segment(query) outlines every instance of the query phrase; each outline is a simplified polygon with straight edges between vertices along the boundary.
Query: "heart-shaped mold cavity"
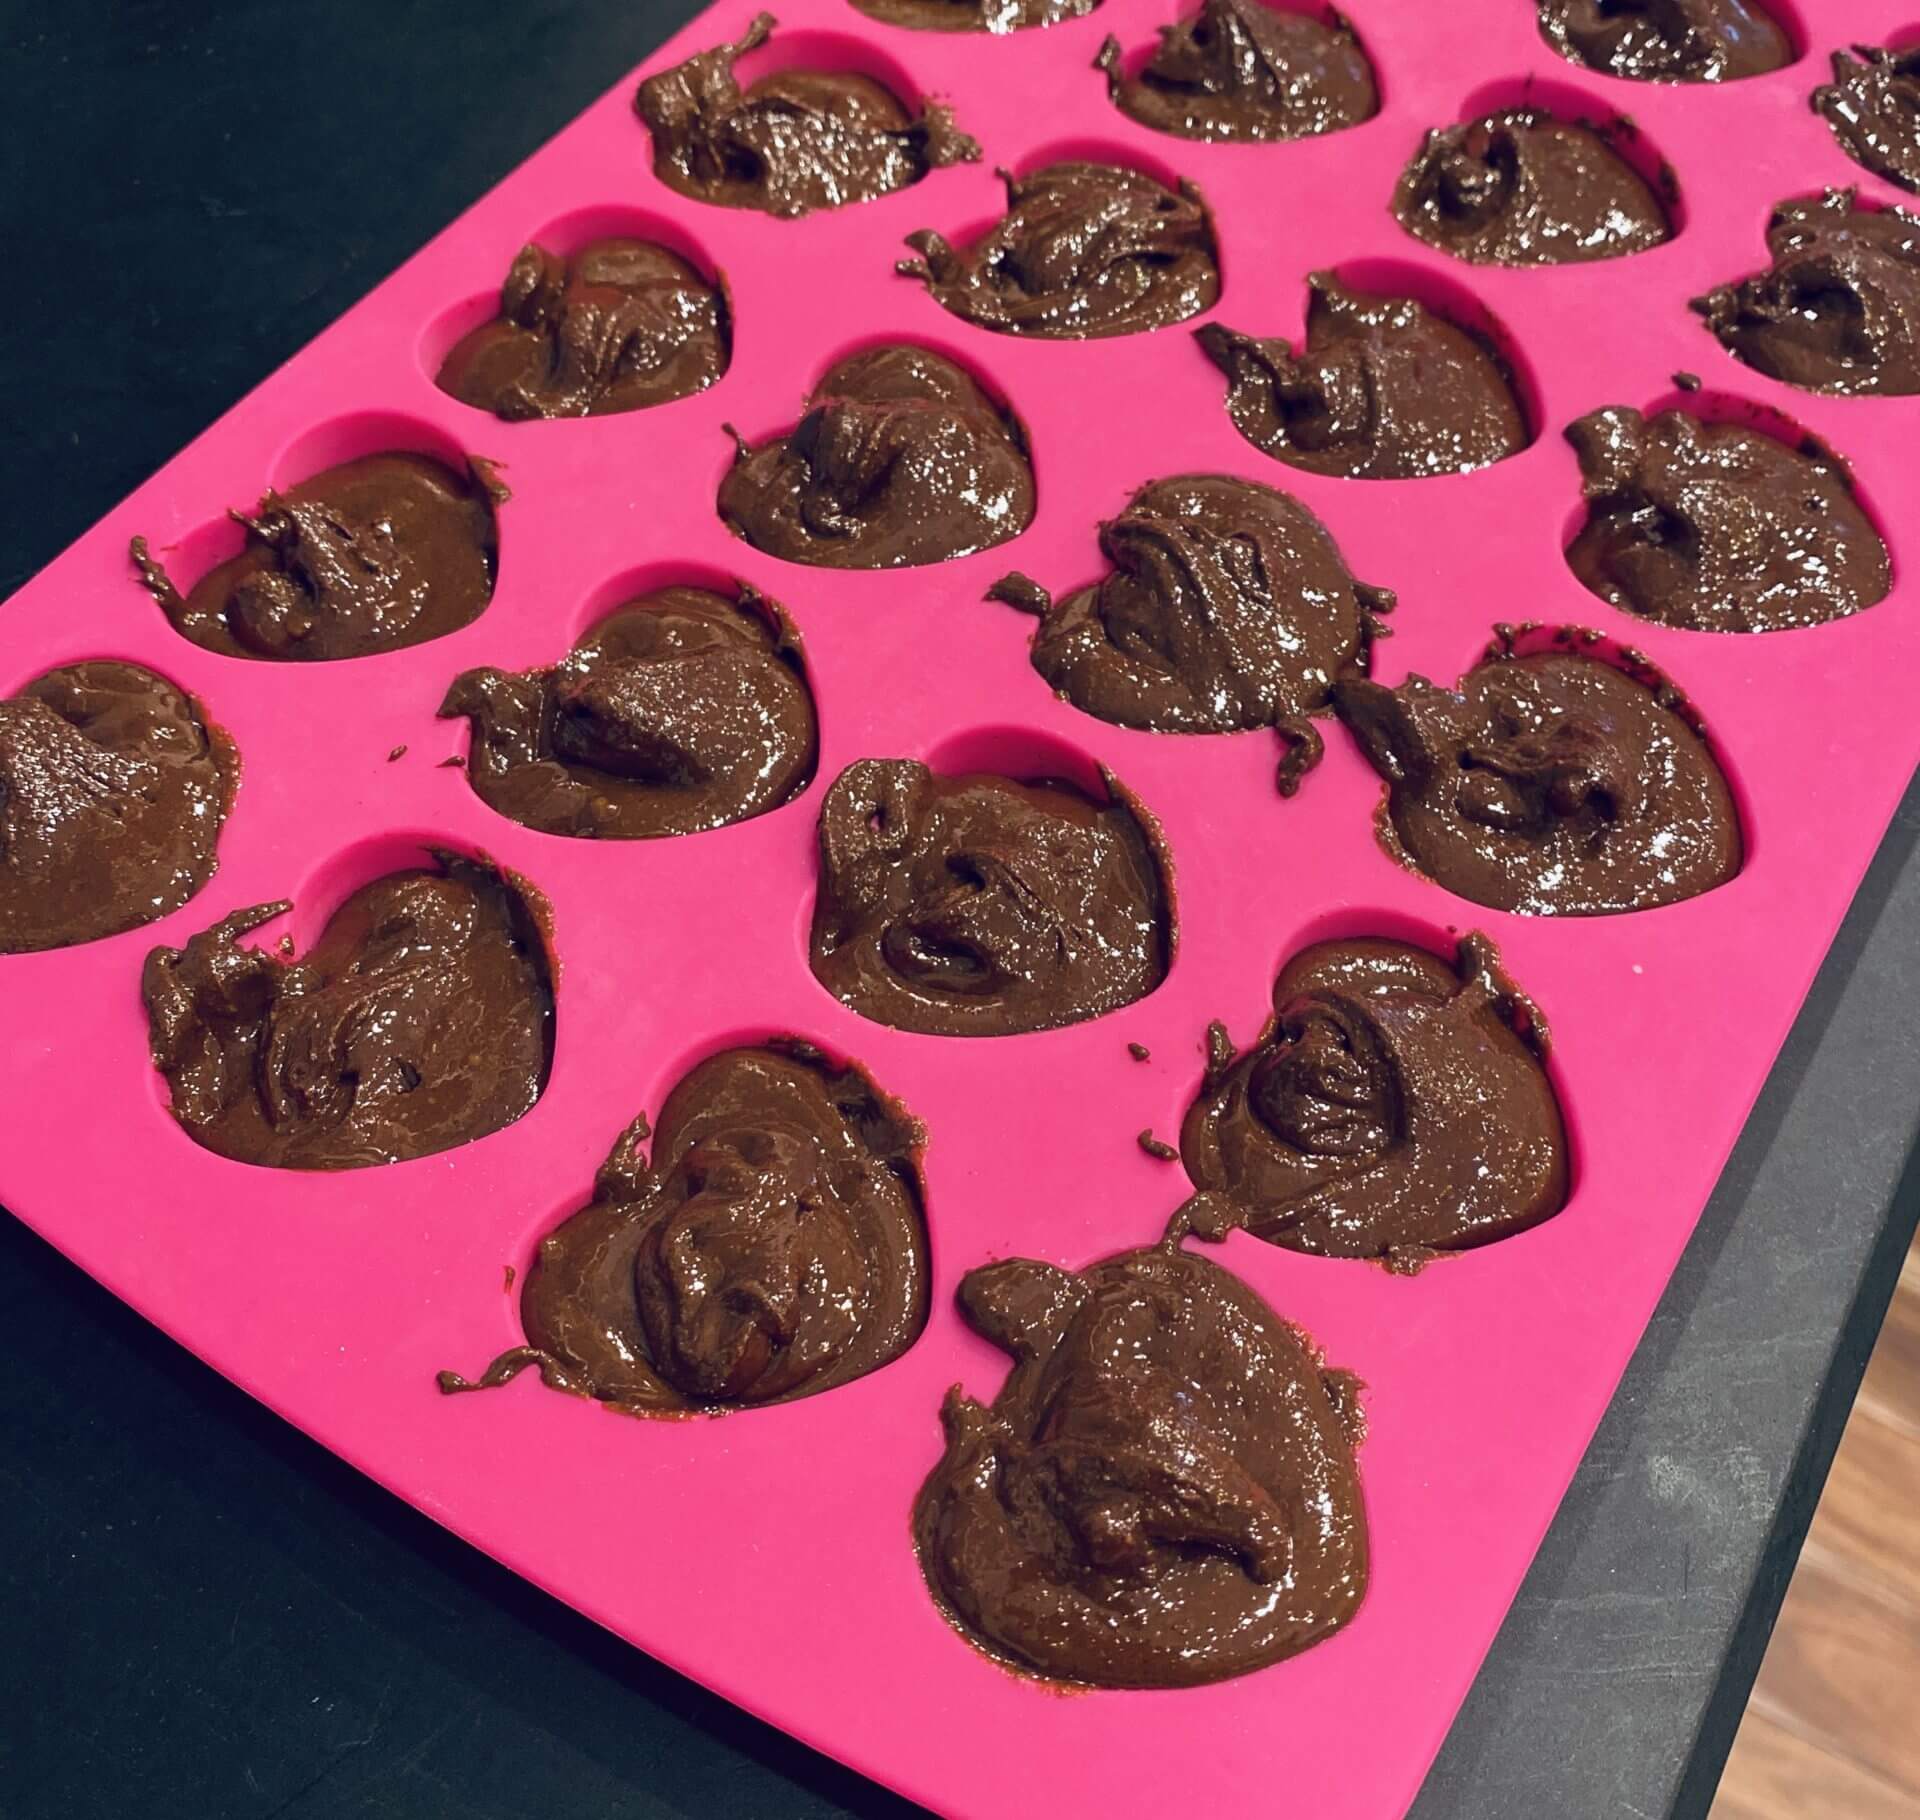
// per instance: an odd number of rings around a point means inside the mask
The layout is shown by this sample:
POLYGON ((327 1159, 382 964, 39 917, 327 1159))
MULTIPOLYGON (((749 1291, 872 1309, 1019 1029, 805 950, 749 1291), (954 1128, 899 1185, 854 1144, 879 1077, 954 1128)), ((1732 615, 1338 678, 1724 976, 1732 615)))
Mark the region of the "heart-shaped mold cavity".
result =
POLYGON ((812 777, 818 752, 818 718, 798 636, 783 608, 745 583, 635 585, 639 571, 596 592, 613 599, 569 649, 547 666, 516 673, 488 666, 455 676, 438 711, 442 718, 467 718, 472 729, 464 772, 475 793, 497 813, 544 834, 577 838, 650 839, 707 832, 767 814, 798 797, 812 777))
POLYGON ((1152 130, 1185 140, 1255 144, 1300 140, 1356 127, 1379 115, 1383 88, 1378 67, 1351 21, 1320 0, 1204 0, 1152 37, 1125 47, 1117 36, 1108 37, 1094 63, 1106 75, 1110 100, 1123 114, 1152 130))
POLYGON ((817 1396, 883 1367, 912 1346, 929 1314, 929 1247, 920 1166, 924 1129, 863 1071, 800 1039, 778 1036, 710 1050, 680 1073, 651 1127, 642 1113, 600 1165, 591 1201, 573 1206, 540 1243, 528 1266, 519 1301, 527 1343, 502 1354, 474 1381, 443 1371, 445 1392, 492 1388, 535 1365, 548 1384, 636 1415, 714 1414, 817 1396))
POLYGON ((130 547, 135 570, 177 632, 221 655, 271 661, 323 662, 384 655, 455 632, 479 616, 492 597, 499 556, 498 506, 508 496, 489 463, 467 455, 434 424, 390 412, 359 412, 320 424, 287 443, 270 466, 266 490, 256 507, 230 506, 224 519, 205 522, 174 543, 163 563, 139 536, 130 547))
POLYGON ((202 889, 217 867, 217 842, 233 801, 241 765, 235 747, 197 698, 143 663, 93 657, 47 667, 0 702, 0 956, 69 947, 144 927, 182 907, 202 889))
POLYGON ((1683 225, 1675 176, 1637 129, 1605 105, 1564 84, 1529 77, 1486 84, 1463 103, 1457 123, 1432 127, 1396 184, 1392 212, 1408 234, 1468 264, 1537 269, 1628 257, 1671 242, 1683 225))
POLYGON ((1336 710, 1387 787, 1377 831, 1390 858, 1449 891, 1494 910, 1533 916, 1600 916, 1654 909, 1702 895, 1734 879, 1747 857, 1742 814, 1733 789, 1690 701, 1644 657, 1593 630, 1563 626, 1506 627, 1456 685, 1437 685, 1416 673, 1394 688, 1369 677, 1343 676, 1336 690, 1336 710))
POLYGON ((1159 161, 1105 141, 1077 140, 1042 149, 1003 175, 1008 195, 1003 215, 957 244, 930 227, 906 237, 914 257, 897 262, 900 273, 925 283, 932 298, 950 314, 993 333, 1044 339, 1096 339, 1144 332, 1189 320, 1217 303, 1223 281, 1213 217, 1199 191, 1159 161))
POLYGON ((1293 340, 1260 338, 1213 321, 1194 332, 1202 350, 1226 375, 1228 412, 1244 438, 1279 461, 1320 474, 1364 480, 1425 479, 1465 473, 1518 454, 1533 442, 1541 417, 1537 384, 1521 349, 1481 300, 1450 276, 1426 266, 1390 259, 1365 259, 1309 275, 1304 334, 1293 340))
POLYGON ((1584 499, 1571 512, 1563 538, 1568 565, 1590 593, 1625 612, 1680 629, 1725 632, 1777 632, 1808 628, 1873 607, 1892 590, 1893 564, 1879 516, 1859 493, 1845 459, 1778 410, 1730 394, 1676 389, 1638 411, 1616 406, 1588 414, 1565 431, 1582 463, 1584 499))
POLYGON ((732 310, 724 282, 694 238, 666 217, 617 204, 574 210, 533 233, 501 267, 502 285, 455 303, 430 322, 417 343, 421 369, 439 388, 463 403, 507 421, 597 416, 655 407, 702 391, 723 377, 732 355, 732 310))
POLYGON ((1920 212, 1849 188, 1787 198, 1771 209, 1764 232, 1770 264, 1691 300, 1690 306, 1729 354, 1766 376, 1806 390, 1856 396, 1910 396, 1920 392, 1920 212))
POLYGON ((1004 727, 958 736, 938 748, 952 772, 909 760, 861 760, 840 773, 822 800, 819 875, 809 965, 824 988, 859 1014, 900 1029, 938 1036, 1014 1036, 1088 1021, 1145 997, 1166 979, 1177 942, 1171 865, 1157 821, 1116 778, 1097 770, 1098 791, 1086 787, 1087 761, 1060 742, 1004 727))
POLYGON ((1562 1210, 1572 1188, 1569 1146, 1556 1092, 1545 1067, 1549 1030, 1529 996, 1504 973, 1492 942, 1477 934, 1454 943, 1398 937, 1362 923, 1359 931, 1304 940, 1285 960, 1273 986, 1270 1015, 1255 1042, 1236 1055, 1219 1025, 1210 1032, 1208 1071, 1181 1127, 1181 1158, 1198 1192, 1176 1218, 1180 1226, 1216 1240, 1238 1227, 1281 1247, 1319 1256, 1374 1259, 1409 1275, 1441 1253, 1478 1248, 1537 1225, 1562 1210))
POLYGON ((761 13, 738 41, 713 47, 642 81, 635 106, 649 132, 655 176, 694 200, 788 218, 874 199, 911 185, 942 165, 979 159, 981 147, 956 126, 950 107, 924 99, 903 68, 879 49, 847 35, 815 31, 777 32, 771 14, 761 13))
POLYGON ((1037 490, 1024 426, 964 362, 923 341, 867 337, 837 358, 816 383, 800 422, 756 444, 728 425, 736 441, 735 455, 718 480, 717 512, 729 529, 752 546, 788 561, 824 567, 872 569, 923 566, 974 554, 1014 538, 1032 521, 1037 490))
POLYGON ((1565 60, 1601 75, 1642 83, 1719 83, 1771 76, 1800 60, 1809 38, 1796 0, 1601 0, 1535 0, 1542 39, 1565 60))
POLYGON ((153 949, 142 979, 155 1066, 168 1079, 172 1114, 198 1143, 234 1161, 280 1168, 333 1170, 405 1161, 463 1146, 518 1120, 539 1100, 552 1067, 555 1019, 551 934, 545 902, 525 880, 427 838, 395 834, 359 844, 327 861, 308 882, 290 932, 272 949, 243 945, 241 939, 276 922, 289 907, 283 901, 239 910, 175 948, 153 949))
POLYGON ((856 11, 881 23, 919 32, 985 32, 997 35, 1052 26, 1083 17, 1097 9, 1102 0, 850 0, 856 11))

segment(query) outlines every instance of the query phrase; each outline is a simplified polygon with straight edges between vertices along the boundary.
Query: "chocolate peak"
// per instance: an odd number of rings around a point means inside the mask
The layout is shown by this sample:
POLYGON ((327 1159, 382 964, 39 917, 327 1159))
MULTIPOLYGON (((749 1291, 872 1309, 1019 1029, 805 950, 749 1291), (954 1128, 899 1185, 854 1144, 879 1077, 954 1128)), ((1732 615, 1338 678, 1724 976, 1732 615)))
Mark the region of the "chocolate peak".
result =
POLYGON ((1833 83, 1814 90, 1810 103, 1828 122, 1843 151, 1864 168, 1908 190, 1920 190, 1920 45, 1911 45, 1901 50, 1859 45, 1852 56, 1842 49, 1832 54, 1833 83))

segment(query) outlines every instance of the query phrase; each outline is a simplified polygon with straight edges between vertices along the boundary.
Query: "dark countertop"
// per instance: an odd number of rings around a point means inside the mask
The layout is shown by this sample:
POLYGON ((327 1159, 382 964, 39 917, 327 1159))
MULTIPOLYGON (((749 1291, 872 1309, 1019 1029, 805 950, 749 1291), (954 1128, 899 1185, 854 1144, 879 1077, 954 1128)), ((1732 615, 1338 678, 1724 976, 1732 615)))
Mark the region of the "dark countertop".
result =
MULTIPOLYGON (((903 1814, 915 1810, 708 1696, 499 1569, 278 1421, 139 1320, 13 1221, 0 1227, 0 1770, 9 1820, 425 1817, 903 1814)), ((9 592, 696 10, 695 0, 528 0, 492 10, 446 0, 204 0, 197 6, 74 0, 36 19, 0 22, 9 116, 0 162, 9 323, 0 343, 0 595, 9 592)), ((1908 1159, 1920 1101, 1920 788, 1908 800, 1416 1810, 1423 1820, 1702 1813, 1706 1806, 1920 1206, 1908 1159)))

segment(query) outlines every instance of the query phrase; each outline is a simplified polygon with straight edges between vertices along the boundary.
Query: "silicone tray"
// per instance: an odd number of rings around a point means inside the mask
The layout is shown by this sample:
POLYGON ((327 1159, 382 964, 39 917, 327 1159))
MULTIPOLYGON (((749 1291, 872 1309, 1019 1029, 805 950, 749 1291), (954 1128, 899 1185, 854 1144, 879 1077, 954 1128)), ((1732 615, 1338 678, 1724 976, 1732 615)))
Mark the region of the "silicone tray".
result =
MULTIPOLYGON (((684 201, 652 179, 631 75, 19 593, 7 613, 0 690, 82 656, 131 657, 192 688, 239 743, 245 774, 212 883, 173 917, 113 941, 0 961, 0 1096, 12 1111, 0 1197, 82 1266, 253 1394, 446 1525, 650 1652, 868 1774, 948 1812, 1396 1814, 1409 1802, 1545 1529, 1915 764, 1914 403, 1799 395, 1733 363, 1683 300, 1763 262, 1762 227, 1775 200, 1858 178, 1806 103, 1834 44, 1890 37, 1908 0, 1831 8, 1792 69, 1720 90, 1632 85, 1571 69, 1537 38, 1529 0, 1350 0, 1385 93, 1378 119, 1327 139, 1274 147, 1192 146, 1129 124, 1090 65, 1106 32, 1141 47, 1171 0, 1110 0, 1088 19, 1007 38, 921 35, 870 23, 841 0, 795 0, 749 76, 775 58, 867 67, 903 91, 945 94, 988 156, 873 204, 787 223, 684 201), (1133 1143, 1142 1125, 1171 1138, 1196 1087, 1209 1018, 1250 1039, 1283 960, 1316 936, 1377 931, 1445 948, 1465 928, 1485 929, 1549 1017, 1577 1162, 1572 1203, 1545 1227, 1406 1279, 1234 1239, 1219 1255, 1370 1385, 1363 1471, 1376 1557, 1370 1597, 1350 1629, 1292 1663, 1201 1691, 1058 1696, 996 1668, 949 1632, 926 1596, 907 1541, 908 1503, 940 1448, 937 1404, 951 1381, 990 1395, 1005 1361, 960 1325, 952 1292, 966 1268, 1014 1252, 1074 1265, 1156 1236, 1186 1181, 1133 1143), (1149 477, 1196 468, 1248 474, 1297 492, 1333 529, 1357 574, 1401 595, 1377 674, 1455 677, 1504 618, 1591 625, 1644 649, 1692 695, 1737 789, 1750 846, 1741 876, 1703 899, 1625 918, 1545 922, 1482 911, 1395 867, 1373 838, 1379 786, 1341 733, 1297 799, 1276 796, 1272 737, 1170 738, 1119 731, 1054 700, 1026 662, 1029 621, 980 597, 1012 565, 1059 589, 1099 573, 1094 528, 1149 477), (581 1200, 612 1137, 704 1053, 768 1031, 793 1031, 862 1062, 927 1122, 935 1313, 922 1339, 890 1368, 820 1398, 716 1421, 637 1423, 523 1381, 492 1395, 443 1400, 434 1371, 479 1368, 520 1331, 502 1273, 581 1200), (250 1169, 199 1150, 168 1117, 136 993, 141 957, 240 906, 290 894, 302 946, 346 893, 433 843, 492 854, 552 900, 560 1007, 552 1082, 529 1117, 465 1149, 379 1171, 309 1176, 250 1169), (1218 214, 1226 322, 1260 334, 1297 334, 1314 267, 1492 314, 1524 378, 1540 433, 1526 453, 1471 477, 1397 484, 1324 480, 1271 464, 1233 431, 1218 376, 1184 328, 1116 341, 1026 345, 959 324, 891 267, 912 228, 963 234, 999 213, 995 162, 1026 170, 1071 146, 1199 182, 1218 214), (845 763, 872 754, 1021 772, 1113 768, 1162 817, 1178 869, 1180 952, 1164 986, 1123 1013, 1061 1032, 977 1043, 903 1035, 860 1020, 824 994, 804 963, 818 799, 845 763), (549 662, 606 608, 664 579, 745 576, 791 609, 822 714, 820 770, 802 799, 756 822, 673 842, 591 844, 536 835, 490 813, 453 768, 467 731, 433 712, 456 670, 549 662), (1668 632, 1610 611, 1576 585, 1560 554, 1579 512, 1577 469, 1558 429, 1592 407, 1666 399, 1679 368, 1706 378, 1690 409, 1772 408, 1847 456, 1893 550, 1895 594, 1861 617, 1804 632, 1745 638, 1668 632), (494 604, 456 636, 382 658, 308 668, 224 659, 178 638, 133 581, 126 541, 144 532, 186 582, 233 546, 223 508, 379 445, 493 456, 511 487, 494 604), (877 337, 914 339, 956 356, 1010 399, 1032 430, 1040 510, 1018 543, 930 570, 839 574, 782 564, 733 540, 713 513, 731 422, 753 438, 785 426, 830 361, 877 337), (649 413, 505 426, 434 389, 437 355, 486 312, 513 252, 531 236, 563 248, 611 228, 651 232, 727 275, 736 309, 733 367, 709 393, 649 413), (1680 180, 1684 231, 1657 252, 1589 268, 1511 272, 1463 267, 1405 236, 1384 206, 1423 129, 1518 94, 1526 79, 1593 118, 1629 112, 1680 180)), ((656 68, 740 33, 752 0, 725 0, 650 60, 656 68)))

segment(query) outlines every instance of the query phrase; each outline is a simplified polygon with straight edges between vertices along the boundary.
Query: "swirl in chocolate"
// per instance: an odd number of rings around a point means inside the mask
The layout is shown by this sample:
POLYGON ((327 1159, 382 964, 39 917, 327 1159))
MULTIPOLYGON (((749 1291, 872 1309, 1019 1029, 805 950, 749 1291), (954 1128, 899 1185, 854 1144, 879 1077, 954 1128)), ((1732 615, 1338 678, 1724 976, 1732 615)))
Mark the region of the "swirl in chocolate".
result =
POLYGON ((991 1406, 952 1388, 942 1410, 947 1449, 917 1497, 912 1528, 920 1564, 939 1609, 967 1641, 1010 1667, 1061 1682, 1111 1687, 1184 1687, 1225 1680, 1297 1654, 1341 1628, 1361 1605, 1368 1579, 1368 1533, 1354 1459, 1364 1428, 1355 1377, 1328 1368, 1313 1344, 1235 1277, 1211 1262, 1168 1245, 1118 1254, 1077 1273, 1021 1258, 969 1271, 958 1296, 968 1322, 1015 1361, 991 1406))
POLYGON ((216 867, 216 843, 233 797, 239 766, 232 744, 194 699, 142 665, 94 659, 49 670, 0 703, 0 953, 20 953, 74 945, 142 926, 180 907, 204 885, 216 867))
POLYGON ((1770 268, 1693 300, 1692 305, 1728 352, 1770 377, 1807 389, 1846 394, 1910 395, 1920 391, 1920 218, 1898 208, 1857 208, 1853 189, 1848 189, 1779 204, 1767 227, 1770 268))
POLYGON ((444 636, 472 622, 487 606, 494 587, 498 548, 495 508, 508 497, 484 462, 463 477, 435 458, 389 451, 349 461, 263 498, 255 515, 230 514, 246 535, 241 554, 215 567, 182 596, 138 536, 130 549, 141 578, 177 631, 200 646, 229 656, 280 661, 331 661, 386 653, 444 636))
POLYGON ((730 331, 725 297, 685 260, 662 245, 633 237, 590 242, 568 260, 529 243, 514 260, 503 288, 500 315, 472 330, 447 353, 435 378, 438 387, 461 401, 510 421, 613 414, 646 408, 697 393, 713 383, 729 365, 730 331))
POLYGON ((1049 165, 1020 178, 1004 172, 1009 210, 1000 222, 962 251, 930 229, 908 236, 919 257, 899 262, 899 272, 926 281, 930 294, 947 311, 994 332, 1041 338, 1086 339, 1138 333, 1187 319, 1211 306, 1219 298, 1219 273, 1211 219, 1197 191, 1183 180, 1177 193, 1144 173, 1108 164, 1073 160, 1049 165))
POLYGON ((1620 665, 1575 646, 1594 636, 1568 631, 1550 648, 1520 652, 1503 639, 1450 692, 1415 674, 1396 690, 1356 676, 1335 685, 1337 711, 1389 788, 1380 833, 1391 855, 1461 897, 1501 910, 1538 915, 1608 915, 1674 903, 1722 885, 1739 871, 1743 850, 1739 821, 1725 777, 1675 692, 1645 664, 1621 652, 1620 665))
POLYGON ((1884 598, 1892 584, 1888 551, 1854 495, 1845 467, 1811 438, 1794 447, 1736 422, 1705 423, 1677 409, 1646 419, 1636 410, 1620 407, 1593 412, 1565 431, 1580 459, 1589 516, 1566 553, 1572 571, 1590 591, 1609 603, 1663 624, 1699 631, 1762 632, 1814 625, 1860 611, 1884 598))
POLYGON ((933 168, 980 159, 978 143, 956 128, 950 108, 931 102, 917 118, 889 88, 870 76, 847 71, 777 70, 741 89, 733 71, 736 60, 770 40, 776 21, 762 12, 739 41, 695 56, 640 83, 634 106, 652 135, 654 173, 667 186, 697 200, 784 217, 871 200, 917 182, 933 168))
POLYGON ((856 9, 872 19, 913 30, 956 32, 979 31, 999 34, 1056 24, 1091 13, 1102 0, 851 0, 856 9))
POLYGON ((468 717, 473 728, 466 774, 476 793, 500 814, 545 833, 600 838, 649 838, 701 831, 748 819, 791 800, 811 778, 817 747, 817 722, 796 639, 782 609, 742 583, 736 600, 690 585, 664 588, 616 608, 555 667, 514 674, 486 667, 457 676, 439 709, 441 717, 468 717))
POLYGON ((1286 141, 1356 126, 1378 113, 1379 99, 1372 65, 1349 24, 1336 14, 1325 20, 1303 13, 1279 10, 1258 0, 1204 0, 1193 16, 1158 28, 1161 40, 1136 75, 1126 75, 1120 40, 1108 36, 1095 61, 1106 74, 1111 101, 1125 114, 1154 130, 1189 139, 1222 142, 1286 141))
POLYGON ((648 1130, 643 1116, 622 1135, 597 1175, 593 1199, 543 1239, 520 1298, 527 1344, 504 1353, 475 1381, 444 1371, 438 1381, 445 1392, 494 1387, 535 1365, 548 1385, 637 1415, 665 1415, 787 1402, 833 1389, 890 1363, 919 1337, 928 1315, 928 1245, 919 1170, 924 1130, 855 1066, 835 1067, 817 1050, 792 1038, 727 1050, 697 1065, 673 1088, 662 1110, 650 1166, 637 1149, 648 1130))
POLYGON ((1672 235, 1666 211, 1650 186, 1615 150, 1607 134, 1582 124, 1563 122, 1541 109, 1519 107, 1496 112, 1462 124, 1432 131, 1399 180, 1393 204, 1397 219, 1413 236, 1471 263, 1537 267, 1623 257, 1663 243, 1672 235))
POLYGON ((1858 45, 1851 57, 1844 49, 1832 53, 1833 83, 1814 90, 1811 107, 1827 120, 1843 152, 1862 167, 1910 191, 1920 190, 1920 44, 1898 49, 1858 45))
MULTIPOLYGON (((1377 614, 1393 606, 1393 594, 1355 580, 1327 528, 1299 500, 1256 482, 1197 473, 1149 483, 1100 531, 1100 547, 1113 569, 1102 581, 1055 601, 1027 577, 1012 574, 994 586, 992 597, 1042 616, 1031 650, 1034 667, 1059 694, 1086 712, 1116 724, 1160 732, 1221 733, 1274 725, 1294 740, 1306 737, 1297 720, 1328 706, 1333 677, 1351 664, 1364 668, 1377 614)), ((1281 787, 1298 779, 1289 766, 1281 787)))
POLYGON ((967 555, 1014 538, 1031 522, 1035 506, 1034 478, 1023 427, 954 363, 917 345, 890 343, 839 361, 814 388, 807 413, 793 430, 754 447, 737 438, 736 460, 720 484, 717 511, 731 530, 755 547, 786 560, 828 567, 873 569, 931 564, 967 555))
POLYGON ((285 1168, 336 1169, 391 1163, 460 1146, 514 1122, 534 1106, 546 1084, 553 1050, 554 1000, 546 940, 523 883, 483 862, 437 852, 435 868, 395 872, 364 886, 342 903, 306 957, 296 963, 239 943, 239 937, 290 908, 284 901, 237 911, 178 949, 158 947, 148 955, 142 981, 155 1063, 170 1084, 173 1114, 196 1142, 235 1161, 285 1168))
POLYGON ((1514 455, 1527 445, 1530 433, 1505 360, 1488 342, 1409 298, 1364 294, 1324 272, 1311 275, 1305 346, 1298 356, 1285 340, 1255 338, 1212 322, 1194 331, 1201 347, 1228 377, 1227 409, 1242 436, 1272 457, 1312 472, 1358 479, 1410 479, 1465 472, 1514 455))
POLYGON ((1166 977, 1174 941, 1169 868, 1152 818, 1112 777, 1104 776, 1110 799, 1098 802, 1071 783, 980 774, 937 776, 919 762, 864 760, 847 767, 827 793, 820 822, 820 883, 812 926, 810 966, 824 987, 860 1015, 897 1028, 934 1035, 999 1036, 1052 1028, 1103 1015, 1146 995, 1166 977))
POLYGON ((1181 1130, 1181 1157, 1199 1192, 1177 1216, 1181 1227, 1217 1239, 1236 1226, 1281 1247, 1315 1255, 1379 1259, 1403 1274, 1416 1270, 1436 1255, 1489 1243, 1548 1219, 1566 1203, 1567 1142, 1556 1097, 1542 1065, 1545 1027, 1501 972, 1492 945, 1474 935, 1461 944, 1457 964, 1402 942, 1366 938, 1317 943, 1291 958, 1274 984, 1272 1017, 1251 1051, 1213 1067, 1181 1130))
POLYGON ((1618 77, 1651 82, 1724 82, 1758 76, 1792 63, 1795 53, 1790 37, 1758 0, 1539 0, 1540 35, 1568 61, 1618 77))

